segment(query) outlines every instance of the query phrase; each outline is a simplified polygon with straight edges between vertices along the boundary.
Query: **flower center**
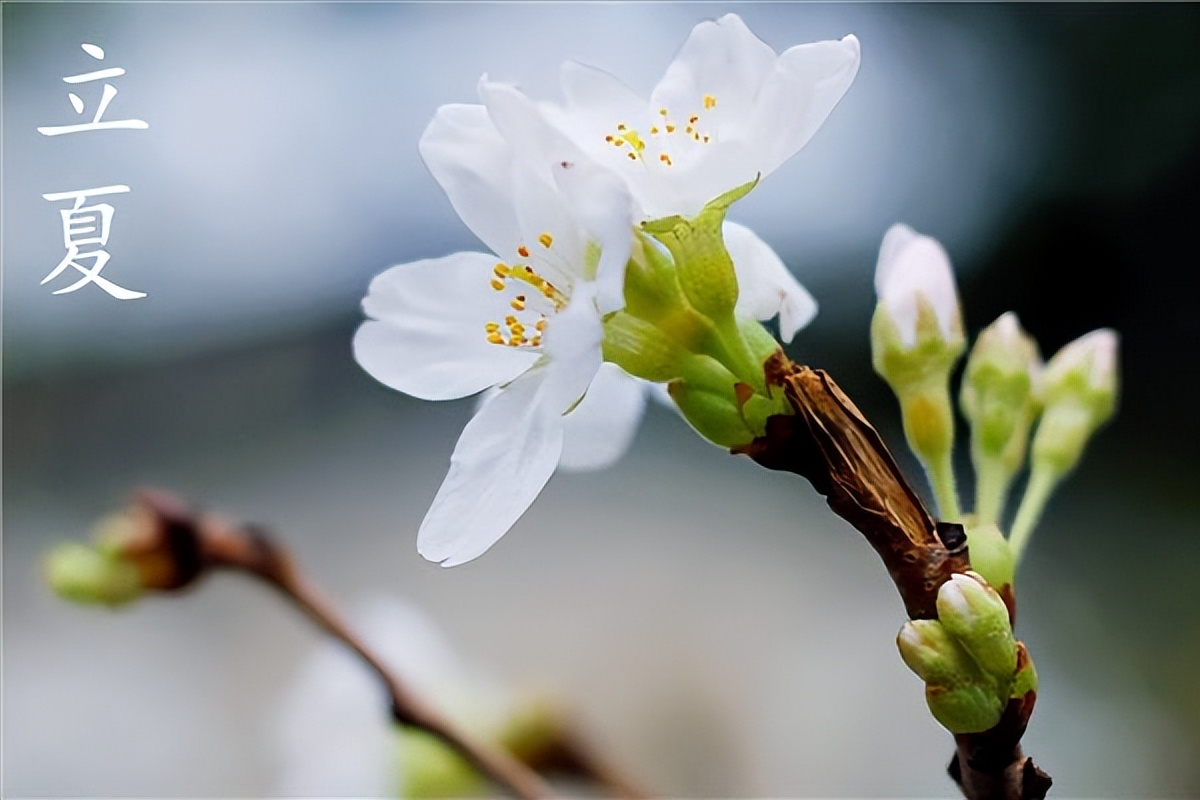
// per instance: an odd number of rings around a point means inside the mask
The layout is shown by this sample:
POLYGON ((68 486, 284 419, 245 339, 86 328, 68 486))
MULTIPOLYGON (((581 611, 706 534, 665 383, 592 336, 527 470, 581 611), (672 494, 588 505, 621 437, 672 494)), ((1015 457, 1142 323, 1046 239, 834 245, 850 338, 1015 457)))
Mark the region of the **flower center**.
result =
POLYGON ((667 107, 659 108, 657 114, 660 119, 648 127, 649 140, 643 138, 640 133, 623 122, 619 122, 612 132, 606 133, 603 141, 624 152, 629 161, 647 161, 647 149, 649 149, 650 163, 656 160, 667 167, 674 166, 673 152, 678 156, 681 149, 686 150, 698 144, 706 145, 712 142, 715 134, 711 133, 703 121, 706 112, 717 107, 717 97, 708 93, 700 99, 704 109, 695 111, 686 117, 686 123, 682 117, 675 117, 667 107))
MULTIPOLYGON (((485 324, 486 340, 494 345, 540 347, 549 317, 566 307, 569 299, 565 293, 541 275, 527 262, 510 265, 499 261, 493 269, 492 288, 498 292, 511 292, 508 305, 514 313, 505 316, 503 323, 490 321, 485 324)), ((537 239, 542 248, 549 250, 554 242, 551 233, 542 232, 537 239)), ((528 247, 520 245, 516 252, 521 259, 528 260, 531 254, 528 247)))

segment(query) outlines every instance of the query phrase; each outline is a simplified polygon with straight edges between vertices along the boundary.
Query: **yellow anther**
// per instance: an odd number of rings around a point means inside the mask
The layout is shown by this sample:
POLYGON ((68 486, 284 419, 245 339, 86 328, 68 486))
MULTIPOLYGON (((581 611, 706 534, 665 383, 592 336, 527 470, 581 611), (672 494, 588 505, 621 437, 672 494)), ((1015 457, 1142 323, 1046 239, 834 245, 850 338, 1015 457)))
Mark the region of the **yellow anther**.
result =
POLYGON ((691 125, 695 125, 698 121, 699 118, 698 115, 694 115, 689 118, 689 122, 691 125))
POLYGON ((539 335, 535 335, 529 342, 530 346, 535 347, 541 346, 542 341, 542 337, 539 335))
POLYGON ((695 134, 695 129, 690 125, 685 128, 685 133, 690 134, 695 134))
POLYGON ((538 235, 538 242, 545 248, 550 248, 553 242, 553 237, 549 232, 544 232, 538 235))
POLYGON ((670 166, 672 163, 670 156, 666 153, 662 153, 659 157, 660 161, 668 166, 670 166))
POLYGON ((497 291, 501 291, 505 288, 505 284, 502 280, 494 278, 490 282, 493 289, 497 291))
POLYGON ((702 139, 703 143, 708 143, 710 140, 710 136, 708 135, 704 135, 702 139))
POLYGON ((511 268, 502 262, 496 264, 493 271, 496 276, 500 278, 507 277, 511 272, 511 268))
POLYGON ((505 324, 511 328, 515 325, 519 324, 518 320, 515 316, 510 314, 505 317, 505 324))
POLYGON ((501 345, 506 343, 503 337, 500 333, 492 331, 494 332, 489 332, 486 338, 489 343, 501 345))
POLYGON ((513 309, 517 311, 523 311, 526 306, 526 299, 524 295, 518 295, 512 300, 510 304, 513 309))
POLYGON ((613 142, 615 137, 610 134, 605 136, 605 141, 608 142, 613 142))
POLYGON ((668 110, 665 108, 660 108, 658 112, 660 116, 666 117, 668 114, 668 110))
POLYGON ((526 343, 526 339, 524 337, 514 333, 508 344, 513 347, 518 347, 526 343))
POLYGON ((521 244, 517 249, 519 255, 524 258, 529 258, 529 251, 527 247, 521 244))
POLYGON ((666 125, 666 132, 669 133, 673 133, 675 130, 675 126, 670 124, 666 125))
POLYGON ((652 135, 656 135, 660 132, 657 126, 652 126, 649 130, 650 134, 652 135))
POLYGON ((627 129, 625 124, 623 123, 619 123, 616 127, 617 130, 622 132, 626 130, 627 129))
POLYGON ((717 99, 712 95, 704 95, 703 102, 705 109, 710 109, 714 108, 717 104, 717 99))
POLYGON ((635 161, 637 160, 637 156, 636 154, 631 152, 627 154, 627 157, 631 160, 635 161))
POLYGON ((485 330, 489 333, 499 332, 500 327, 499 323, 493 322, 488 322, 485 326, 485 330))
POLYGON ((545 316, 543 317, 535 323, 535 327, 538 332, 544 332, 547 324, 545 316))

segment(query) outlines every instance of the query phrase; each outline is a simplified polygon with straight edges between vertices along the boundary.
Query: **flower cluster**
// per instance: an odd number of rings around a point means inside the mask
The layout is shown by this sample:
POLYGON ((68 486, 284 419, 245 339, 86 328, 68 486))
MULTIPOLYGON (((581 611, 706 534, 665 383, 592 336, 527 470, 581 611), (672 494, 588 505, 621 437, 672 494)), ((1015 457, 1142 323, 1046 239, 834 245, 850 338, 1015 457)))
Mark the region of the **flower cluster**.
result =
POLYGON ((807 143, 847 90, 859 67, 859 45, 854 37, 797 46, 779 54, 754 36, 736 15, 698 25, 647 101, 604 72, 570 62, 562 70, 565 105, 537 103, 512 86, 482 78, 478 87, 481 104, 443 106, 420 139, 420 154, 459 215, 491 253, 462 253, 395 266, 374 279, 363 305, 368 318, 353 340, 357 360, 371 375, 390 387, 422 399, 441 400, 487 392, 452 454, 450 469, 419 531, 418 548, 426 558, 450 566, 471 560, 490 548, 526 510, 557 468, 599 468, 620 458, 640 421, 648 386, 663 383, 684 416, 706 437, 727 447, 749 441, 778 402, 767 395, 761 361, 779 345, 756 321, 777 317, 785 341, 814 316, 816 305, 772 250, 748 229, 724 220, 727 207, 807 143), (739 394, 738 384, 751 387, 757 404, 739 394))

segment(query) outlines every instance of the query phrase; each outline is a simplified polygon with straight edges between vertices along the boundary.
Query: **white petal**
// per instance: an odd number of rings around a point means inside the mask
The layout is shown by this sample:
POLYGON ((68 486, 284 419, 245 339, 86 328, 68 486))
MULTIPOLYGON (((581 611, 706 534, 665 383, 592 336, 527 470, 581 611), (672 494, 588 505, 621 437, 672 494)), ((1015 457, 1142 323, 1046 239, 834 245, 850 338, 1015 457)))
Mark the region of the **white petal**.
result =
POLYGON ((513 152, 490 119, 486 109, 480 105, 447 105, 440 108, 420 139, 419 149, 424 161, 459 215, 476 236, 494 252, 504 254, 509 260, 521 236, 514 199, 513 152))
POLYGON ((682 48, 651 95, 651 106, 667 108, 681 115, 692 114, 704 108, 702 101, 704 95, 714 96, 723 117, 735 118, 747 115, 758 89, 775 63, 776 55, 771 47, 754 35, 737 15, 728 14, 716 21, 706 21, 695 26, 682 48))
POLYGON ((543 349, 548 359, 544 392, 544 404, 563 415, 573 408, 583 396, 602 363, 601 343, 603 335, 601 319, 595 305, 595 285, 585 284, 578 287, 567 308, 550 319, 545 333, 543 349))
POLYGON ((552 182, 551 167, 564 161, 573 162, 587 158, 582 150, 561 131, 549 122, 538 105, 514 86, 489 80, 486 75, 479 82, 478 91, 492 121, 502 137, 513 145, 514 157, 524 161, 552 182))
POLYGON ((571 127, 566 130, 580 144, 590 151, 612 147, 603 138, 617 123, 631 124, 646 112, 646 102, 616 78, 605 71, 568 60, 561 68, 560 81, 569 112, 565 114, 553 106, 542 108, 555 123, 562 121, 571 127))
POLYGON ((764 321, 779 315, 780 336, 786 342, 790 342, 797 331, 805 326, 815 317, 817 306, 815 299, 796 279, 773 250, 752 231, 744 226, 726 221, 723 227, 723 235, 727 249, 733 261, 738 280, 739 291, 736 312, 764 321))
POLYGON ((950 260, 943 246, 933 238, 919 234, 901 223, 889 229, 882 242, 875 277, 876 289, 880 302, 884 304, 906 347, 912 347, 916 344, 918 313, 918 297, 924 296, 933 308, 943 335, 947 340, 961 335, 961 311, 950 260))
POLYGON ((375 277, 363 302, 364 313, 373 318, 362 325, 354 337, 355 360, 372 376, 388 386, 421 399, 440 400, 466 396, 511 379, 528 369, 538 358, 536 352, 487 343, 485 323, 502 320, 507 307, 489 283, 495 258, 481 253, 460 253, 442 258, 424 260, 396 266, 375 277))
POLYGON ((630 254, 633 237, 633 202, 625 183, 610 172, 589 161, 561 162, 554 170, 555 181, 574 217, 587 233, 589 240, 600 246, 600 258, 593 278, 597 284, 597 304, 601 314, 617 310, 624 306, 624 273, 630 254))
POLYGON ((860 46, 855 36, 848 36, 839 41, 824 41, 796 46, 784 52, 759 92, 747 132, 747 138, 757 143, 761 151, 759 168, 764 176, 775 169, 804 146, 818 130, 848 89, 857 74, 860 62, 860 46))
POLYGON ((565 470, 596 470, 609 467, 621 458, 631 444, 644 412, 648 384, 630 376, 614 364, 604 363, 596 374, 582 402, 565 417, 564 444, 559 466, 565 470))
POLYGON ((450 469, 422 524, 418 536, 418 551, 426 558, 448 567, 461 564, 480 556, 502 537, 537 497, 557 466, 562 447, 563 424, 560 410, 548 408, 543 401, 545 370, 534 370, 522 376, 485 403, 463 431, 452 456, 450 469))

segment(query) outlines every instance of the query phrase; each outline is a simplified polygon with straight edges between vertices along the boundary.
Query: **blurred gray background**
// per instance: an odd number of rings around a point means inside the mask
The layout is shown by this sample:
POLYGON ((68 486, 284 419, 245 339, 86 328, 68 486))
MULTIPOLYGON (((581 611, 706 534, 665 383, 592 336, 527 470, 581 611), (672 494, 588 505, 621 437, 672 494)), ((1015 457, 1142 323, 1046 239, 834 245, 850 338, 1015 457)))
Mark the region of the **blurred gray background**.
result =
POLYGON ((421 164, 415 142, 440 103, 473 101, 479 75, 514 81, 536 97, 556 98, 557 65, 569 57, 605 68, 646 94, 695 23, 735 9, 774 49, 855 32, 863 44, 862 72, 813 143, 738 204, 736 216, 768 240, 822 304, 820 316, 790 347, 794 359, 828 368, 900 451, 894 404, 870 369, 867 342, 875 255, 884 229, 900 220, 943 241, 954 259, 971 332, 1012 308, 1049 354, 1082 332, 1109 325, 1123 333, 1123 407, 1052 504, 1020 574, 1021 630, 1042 675, 1042 692, 1026 743, 1063 796, 1200 795, 1200 518, 1196 365, 1200 331, 1193 284, 1200 176, 1200 7, 1193 5, 603 4, 599 5, 3 3, 3 793, 7 796, 264 796, 278 783, 268 722, 316 633, 268 591, 222 575, 180 598, 154 598, 115 613, 57 601, 40 582, 41 556, 55 542, 78 537, 140 484, 173 489, 207 507, 271 525, 340 601, 387 590, 421 605, 466 656, 512 685, 543 687, 566 699, 601 746, 659 793, 680 796, 953 796, 944 768, 951 748, 893 647, 903 610, 873 552, 798 478, 770 473, 704 444, 668 411, 652 408, 630 456, 608 473, 558 476, 509 535, 479 561, 446 571, 419 558, 414 538, 472 402, 424 404, 380 387, 355 365, 349 347, 368 280, 390 264, 477 247, 421 164), (58 209, 41 194, 118 183, 132 190, 116 197, 106 276, 149 297, 119 303, 93 286, 59 297, 38 283, 64 255, 58 209), (96 68, 82 42, 103 46, 106 65, 126 68, 105 119, 143 118, 149 129, 42 137, 35 128, 75 121, 62 77, 96 68))

